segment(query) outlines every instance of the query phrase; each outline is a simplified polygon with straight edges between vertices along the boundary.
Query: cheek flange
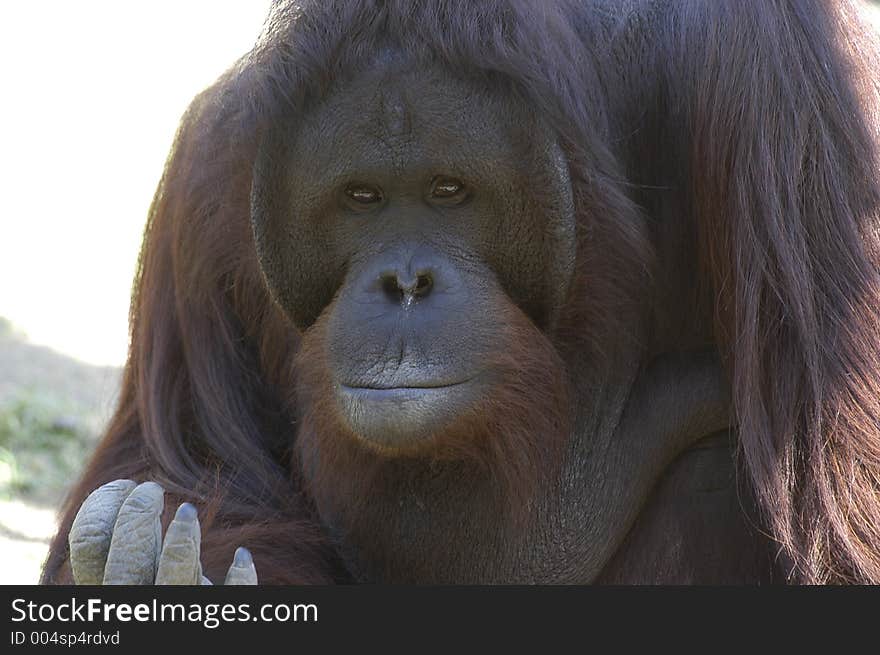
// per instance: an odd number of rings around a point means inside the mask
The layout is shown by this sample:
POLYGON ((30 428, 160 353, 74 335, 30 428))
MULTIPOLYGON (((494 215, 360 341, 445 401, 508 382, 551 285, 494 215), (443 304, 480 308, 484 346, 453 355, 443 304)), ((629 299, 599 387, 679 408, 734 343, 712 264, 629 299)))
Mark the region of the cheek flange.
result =
POLYGON ((345 273, 345 262, 336 253, 331 234, 316 221, 309 220, 309 207, 304 207, 297 212, 290 183, 281 173, 289 168, 285 164, 285 148, 282 140, 264 139, 255 160, 250 200, 251 223, 257 254, 264 279, 271 295, 300 330, 309 328, 329 304, 342 283, 345 273))

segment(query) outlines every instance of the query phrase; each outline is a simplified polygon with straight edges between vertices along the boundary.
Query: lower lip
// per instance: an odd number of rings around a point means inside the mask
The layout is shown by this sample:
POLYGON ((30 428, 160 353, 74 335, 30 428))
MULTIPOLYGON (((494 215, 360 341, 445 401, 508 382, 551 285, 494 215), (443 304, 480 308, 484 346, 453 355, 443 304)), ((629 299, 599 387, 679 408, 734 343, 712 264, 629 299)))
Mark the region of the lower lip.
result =
POLYGON ((434 434, 470 404, 472 391, 465 382, 448 385, 431 387, 399 387, 383 388, 355 387, 339 384, 337 399, 342 412, 353 431, 366 441, 382 447, 403 448, 414 445, 434 434))

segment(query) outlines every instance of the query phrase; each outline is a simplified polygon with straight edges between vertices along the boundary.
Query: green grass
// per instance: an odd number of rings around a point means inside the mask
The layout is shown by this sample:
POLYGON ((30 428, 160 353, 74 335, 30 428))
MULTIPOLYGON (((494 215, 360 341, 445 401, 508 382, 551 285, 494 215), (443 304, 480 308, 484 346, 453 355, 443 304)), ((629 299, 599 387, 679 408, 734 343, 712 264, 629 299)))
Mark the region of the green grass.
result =
POLYGON ((17 498, 44 505, 56 505, 72 481, 77 478, 96 442, 96 435, 87 415, 79 407, 47 394, 22 391, 0 401, 0 497, 8 499, 17 498))
POLYGON ((119 383, 119 368, 94 366, 32 343, 6 319, 0 317, 0 499, 15 500, 56 508, 69 487, 79 476, 113 407, 119 383))

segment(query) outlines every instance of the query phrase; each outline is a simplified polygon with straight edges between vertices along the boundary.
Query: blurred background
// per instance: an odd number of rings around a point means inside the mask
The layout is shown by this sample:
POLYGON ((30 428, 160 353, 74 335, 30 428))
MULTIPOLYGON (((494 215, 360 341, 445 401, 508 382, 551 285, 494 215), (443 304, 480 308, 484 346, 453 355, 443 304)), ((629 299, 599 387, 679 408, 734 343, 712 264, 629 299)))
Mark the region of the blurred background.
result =
POLYGON ((269 7, 269 0, 154 0, 148 3, 111 0, 4 0, 0 5, 0 77, 4 84, 0 108, 0 420, 0 584, 37 583, 48 540, 55 530, 55 512, 67 487, 76 478, 112 410, 128 344, 127 319, 131 287, 147 211, 180 117, 191 99, 253 45, 269 7))
MULTIPOLYGON (((154 0, 148 4, 112 0, 4 0, 0 5, 0 74, 5 92, 0 107, 0 456, 0 584, 36 583, 55 524, 55 512, 69 484, 75 480, 112 410, 128 344, 127 318, 130 292, 147 210, 179 120, 190 99, 250 48, 259 33, 270 0, 154 0)), ((867 9, 880 26, 880 8, 867 9)))

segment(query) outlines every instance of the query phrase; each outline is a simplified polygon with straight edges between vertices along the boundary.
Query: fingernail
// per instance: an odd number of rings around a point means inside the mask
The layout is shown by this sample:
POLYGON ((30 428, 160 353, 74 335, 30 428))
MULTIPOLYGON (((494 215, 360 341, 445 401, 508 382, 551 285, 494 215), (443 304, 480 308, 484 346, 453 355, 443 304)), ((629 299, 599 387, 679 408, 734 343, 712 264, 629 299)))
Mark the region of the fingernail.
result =
POLYGON ((186 522, 192 522, 196 520, 197 516, 197 511, 194 505, 188 502, 180 505, 177 510, 175 516, 175 520, 186 522))
POLYGON ((239 567, 247 567, 251 566, 253 562, 251 554, 247 548, 240 547, 235 550, 233 565, 239 567))

